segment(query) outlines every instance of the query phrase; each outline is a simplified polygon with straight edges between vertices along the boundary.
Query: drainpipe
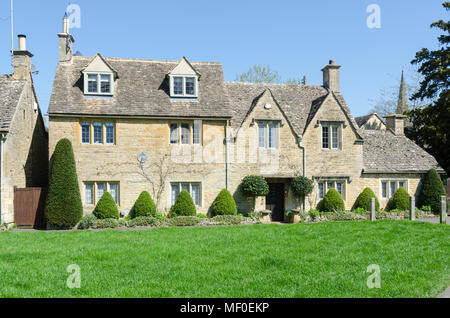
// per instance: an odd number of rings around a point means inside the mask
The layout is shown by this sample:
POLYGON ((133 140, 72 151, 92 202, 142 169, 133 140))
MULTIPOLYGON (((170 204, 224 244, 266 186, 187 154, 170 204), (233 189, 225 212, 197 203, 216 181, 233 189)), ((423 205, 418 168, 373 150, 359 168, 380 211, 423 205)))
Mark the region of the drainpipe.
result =
MULTIPOLYGON (((302 142, 302 137, 300 137, 297 139, 299 148, 302 150, 303 160, 302 158, 303 164, 303 177, 306 177, 306 148, 301 144, 302 142)), ((303 197, 303 210, 306 211, 306 199, 307 198, 303 197)))
POLYGON ((226 156, 225 161, 226 159, 225 170, 226 187, 227 191, 229 187, 229 160, 228 155, 229 157, 229 151, 228 146, 229 138, 228 133, 229 135, 229 130, 230 120, 227 120, 226 126, 225 129, 225 144, 226 156))
POLYGON ((3 139, 4 139, 3 134, 0 134, 0 226, 2 223, 2 188, 3 182, 2 178, 3 166, 3 155, 2 157, 3 139))

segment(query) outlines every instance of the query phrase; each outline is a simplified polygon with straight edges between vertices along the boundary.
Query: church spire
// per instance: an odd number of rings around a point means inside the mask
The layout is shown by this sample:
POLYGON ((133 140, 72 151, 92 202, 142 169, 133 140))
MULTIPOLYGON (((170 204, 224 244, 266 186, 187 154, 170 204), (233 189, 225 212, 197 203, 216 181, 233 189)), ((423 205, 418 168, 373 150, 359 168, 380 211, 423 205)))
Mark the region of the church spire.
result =
POLYGON ((396 113, 399 114, 403 114, 409 110, 408 103, 406 88, 405 80, 404 76, 404 72, 402 71, 401 83, 400 86, 399 95, 396 113))

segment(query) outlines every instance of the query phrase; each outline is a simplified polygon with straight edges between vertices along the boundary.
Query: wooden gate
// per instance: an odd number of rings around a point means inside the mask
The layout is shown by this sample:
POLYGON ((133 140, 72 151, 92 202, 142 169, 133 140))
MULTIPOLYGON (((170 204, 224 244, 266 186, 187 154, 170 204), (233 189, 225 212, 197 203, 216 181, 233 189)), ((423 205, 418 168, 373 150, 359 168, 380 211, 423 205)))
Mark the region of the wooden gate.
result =
POLYGON ((46 189, 42 188, 26 188, 22 189, 16 188, 14 190, 14 215, 15 221, 14 221, 18 228, 33 229, 41 229, 45 227, 44 211, 45 205, 46 193, 46 189))

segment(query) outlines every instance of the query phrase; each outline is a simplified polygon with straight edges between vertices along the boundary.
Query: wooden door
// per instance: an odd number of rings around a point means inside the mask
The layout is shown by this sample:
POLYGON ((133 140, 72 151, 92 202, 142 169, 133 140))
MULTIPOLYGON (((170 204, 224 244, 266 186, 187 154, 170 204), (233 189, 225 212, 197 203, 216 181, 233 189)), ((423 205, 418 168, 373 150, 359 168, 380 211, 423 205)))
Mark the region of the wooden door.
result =
POLYGON ((28 188, 22 189, 14 188, 14 221, 18 228, 24 228, 28 229, 37 228, 37 229, 45 227, 44 213, 46 193, 46 189, 40 188, 28 188))
POLYGON ((281 183, 273 183, 269 185, 269 193, 266 199, 266 209, 272 211, 272 220, 278 222, 284 221, 284 206, 285 194, 284 196, 285 189, 285 185, 281 183))

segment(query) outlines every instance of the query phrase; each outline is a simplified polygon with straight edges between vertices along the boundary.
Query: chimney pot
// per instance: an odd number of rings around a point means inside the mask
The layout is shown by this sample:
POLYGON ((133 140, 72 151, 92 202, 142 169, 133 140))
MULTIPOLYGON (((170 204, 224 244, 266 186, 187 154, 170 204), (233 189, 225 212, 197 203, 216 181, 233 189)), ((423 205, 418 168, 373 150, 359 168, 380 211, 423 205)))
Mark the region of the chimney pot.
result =
POLYGON ((392 131, 395 135, 399 136, 403 136, 404 134, 405 124, 405 120, 408 116, 397 114, 393 114, 385 117, 386 121, 386 125, 388 129, 392 131))
POLYGON ((335 60, 330 60, 329 63, 331 65, 335 65, 336 64, 335 60))
POLYGON ((19 46, 19 50, 22 51, 26 51, 26 35, 20 34, 19 36, 18 34, 19 46))
POLYGON ((338 92, 340 91, 339 84, 339 70, 341 66, 337 65, 336 64, 335 60, 330 60, 328 65, 327 65, 322 69, 323 75, 323 86, 334 92, 338 92))
POLYGON ((61 33, 65 34, 69 34, 70 32, 70 28, 69 19, 67 15, 67 13, 66 13, 63 19, 63 32, 61 33))

